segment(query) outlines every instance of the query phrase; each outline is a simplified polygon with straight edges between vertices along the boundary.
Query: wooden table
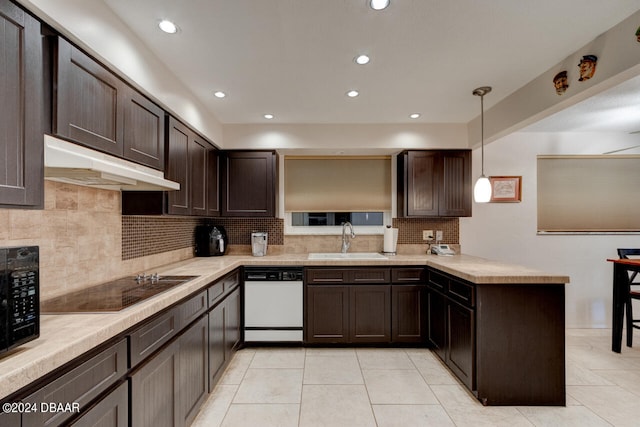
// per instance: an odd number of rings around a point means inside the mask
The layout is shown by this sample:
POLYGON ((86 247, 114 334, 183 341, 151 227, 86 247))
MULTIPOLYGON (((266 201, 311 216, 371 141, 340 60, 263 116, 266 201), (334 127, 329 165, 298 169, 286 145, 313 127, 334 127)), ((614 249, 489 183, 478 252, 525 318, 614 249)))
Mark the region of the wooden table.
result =
MULTIPOLYGON (((629 283, 629 272, 640 272, 640 259, 607 259, 607 261, 614 263, 613 288, 613 308, 612 313, 613 317, 612 328, 612 351, 620 353, 622 344, 622 334, 624 322, 625 305, 628 300, 630 288, 629 283)), ((632 331, 627 331, 627 346, 631 348, 631 338, 632 331)))

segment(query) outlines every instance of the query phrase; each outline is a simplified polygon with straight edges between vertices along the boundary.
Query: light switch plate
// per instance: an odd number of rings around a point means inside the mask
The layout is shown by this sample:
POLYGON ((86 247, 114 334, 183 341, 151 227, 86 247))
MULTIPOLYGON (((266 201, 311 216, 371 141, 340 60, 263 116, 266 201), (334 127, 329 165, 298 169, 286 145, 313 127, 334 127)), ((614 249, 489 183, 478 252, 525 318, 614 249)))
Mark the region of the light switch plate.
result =
POLYGON ((441 230, 437 230, 436 233, 436 241, 442 241, 443 239, 443 231, 441 230))

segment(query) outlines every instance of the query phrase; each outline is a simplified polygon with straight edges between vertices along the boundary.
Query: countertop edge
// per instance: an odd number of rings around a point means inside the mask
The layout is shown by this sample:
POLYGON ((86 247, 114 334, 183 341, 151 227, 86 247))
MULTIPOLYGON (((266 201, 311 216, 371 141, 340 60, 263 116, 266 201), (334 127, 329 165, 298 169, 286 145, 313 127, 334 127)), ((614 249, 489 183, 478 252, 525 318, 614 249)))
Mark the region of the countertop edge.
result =
POLYGON ((492 261, 468 255, 458 255, 451 257, 440 257, 432 255, 399 255, 379 260, 308 260, 306 254, 290 254, 260 257, 242 255, 206 258, 195 258, 157 267, 159 274, 184 275, 198 275, 198 277, 178 287, 171 289, 117 313, 42 315, 40 337, 0 356, 0 401, 36 380, 122 333, 151 316, 209 285, 213 281, 241 266, 271 266, 286 265, 309 266, 429 266, 476 284, 560 284, 569 283, 569 276, 548 274, 534 269, 492 261))

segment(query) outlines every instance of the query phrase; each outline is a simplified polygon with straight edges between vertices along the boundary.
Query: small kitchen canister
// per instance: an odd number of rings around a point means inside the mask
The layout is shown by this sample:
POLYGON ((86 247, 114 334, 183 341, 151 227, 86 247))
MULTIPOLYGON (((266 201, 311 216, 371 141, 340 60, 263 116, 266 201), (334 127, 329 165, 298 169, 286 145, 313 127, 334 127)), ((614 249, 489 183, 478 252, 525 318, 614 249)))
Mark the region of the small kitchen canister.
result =
POLYGON ((251 236, 252 256, 265 256, 267 252, 268 236, 268 232, 252 232, 251 236))

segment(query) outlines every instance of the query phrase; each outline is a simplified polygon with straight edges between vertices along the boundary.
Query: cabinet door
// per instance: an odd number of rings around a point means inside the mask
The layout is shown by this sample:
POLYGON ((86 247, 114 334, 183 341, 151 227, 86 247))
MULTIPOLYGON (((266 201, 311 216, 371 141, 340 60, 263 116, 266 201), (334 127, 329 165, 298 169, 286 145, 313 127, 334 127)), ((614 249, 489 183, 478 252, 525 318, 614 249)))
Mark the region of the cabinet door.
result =
POLYGON ((474 313, 472 310, 462 306, 450 300, 448 306, 448 339, 446 363, 464 384, 471 390, 475 390, 474 376, 475 362, 475 345, 474 340, 475 332, 474 313))
POLYGON ((410 151, 405 154, 404 199, 404 216, 438 216, 440 181, 440 166, 438 153, 433 151, 410 151))
POLYGON ((0 6, 0 95, 0 128, 2 135, 0 142, 0 205, 20 207, 42 207, 44 198, 43 188, 43 176, 44 166, 43 159, 44 107, 45 103, 43 67, 43 52, 40 31, 40 23, 11 2, 2 0, 0 6))
POLYGON ((220 157, 218 151, 212 147, 207 153, 207 173, 208 175, 206 180, 207 186, 207 216, 220 216, 220 202, 219 169, 219 161, 220 157))
POLYGON ((208 316, 203 316, 179 337, 179 347, 178 398, 180 421, 180 426, 189 426, 197 414, 208 393, 208 361, 207 357, 208 329, 208 316))
POLYGON ((339 286, 321 285, 319 286, 307 286, 307 320, 306 324, 307 342, 314 343, 346 343, 349 339, 349 287, 345 286, 339 286))
POLYGON ((354 343, 364 343, 368 342, 383 343, 391 341, 391 285, 356 285, 350 287, 350 327, 349 329, 350 341, 354 343))
POLYGON ((155 356, 131 377, 131 427, 173 427, 180 424, 178 405, 178 381, 177 374, 179 370, 179 344, 177 339, 155 356))
POLYGON ((164 170, 165 142, 165 114, 164 110, 140 94, 132 88, 128 87, 125 93, 127 95, 124 108, 124 148, 123 155, 126 159, 160 170, 164 170))
POLYGON ((425 287, 422 285, 397 285, 395 284, 391 286, 392 292, 392 306, 391 310, 392 316, 392 342, 410 342, 419 343, 423 341, 425 334, 425 317, 423 316, 425 293, 425 287))
POLYGON ((71 424, 74 427, 127 427, 129 424, 128 420, 129 410, 129 405, 128 382, 124 382, 89 410, 75 422, 71 424))
POLYGON ((207 181, 208 175, 207 171, 208 161, 208 152, 212 147, 206 142, 193 134, 188 143, 189 170, 190 176, 190 215, 206 216, 208 212, 207 205, 208 198, 207 189, 207 181))
POLYGON ((64 39, 59 37, 57 41, 56 69, 57 75, 57 90, 55 91, 54 132, 59 135, 107 153, 119 156, 123 156, 123 125, 124 105, 121 101, 126 85, 107 69, 64 39))
POLYGON ((442 152, 442 183, 439 200, 439 216, 449 216, 460 217, 471 216, 472 203, 471 198, 471 152, 466 150, 458 151, 446 151, 442 152))
POLYGON ((434 346, 434 350, 439 357, 444 361, 446 360, 447 326, 447 300, 444 295, 431 289, 427 289, 427 306, 428 318, 427 333, 429 343, 434 346))
POLYGON ((222 216, 231 216, 273 217, 275 213, 275 176, 276 168, 274 152, 232 151, 225 154, 222 194, 222 216))
POLYGON ((223 302, 209 312, 209 392, 212 392, 215 385, 221 374, 226 361, 225 328, 226 322, 225 320, 226 304, 223 302))
MULTIPOLYGON (((76 403, 82 408, 98 397, 125 376, 127 372, 127 339, 122 339, 79 365, 70 371, 49 382, 24 399, 26 403, 39 405, 43 402, 76 403)), ((74 414, 70 412, 39 411, 35 412, 27 412, 22 415, 22 427, 34 427, 58 425, 64 424, 74 414)))
POLYGON ((166 175, 167 179, 178 182, 181 185, 179 190, 167 192, 167 213, 179 215, 190 215, 189 204, 190 193, 189 182, 189 158, 188 154, 191 131, 184 125, 170 116, 168 130, 168 153, 166 175))
POLYGON ((225 311, 225 343, 226 359, 230 359, 231 353, 237 346, 240 340, 241 334, 241 309, 240 288, 238 288, 228 295, 225 301, 226 308, 225 311))

